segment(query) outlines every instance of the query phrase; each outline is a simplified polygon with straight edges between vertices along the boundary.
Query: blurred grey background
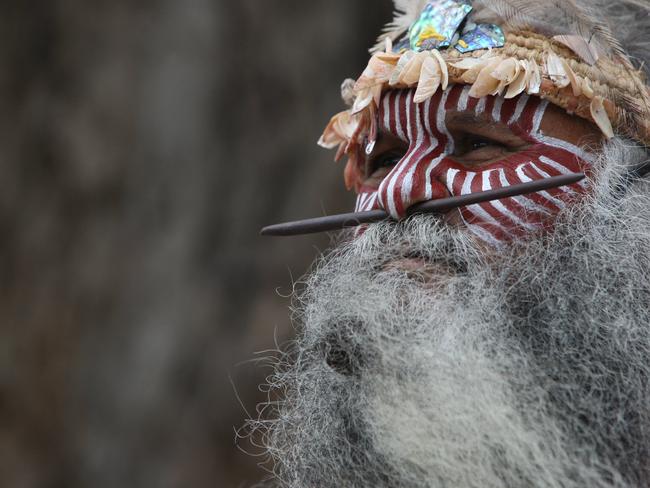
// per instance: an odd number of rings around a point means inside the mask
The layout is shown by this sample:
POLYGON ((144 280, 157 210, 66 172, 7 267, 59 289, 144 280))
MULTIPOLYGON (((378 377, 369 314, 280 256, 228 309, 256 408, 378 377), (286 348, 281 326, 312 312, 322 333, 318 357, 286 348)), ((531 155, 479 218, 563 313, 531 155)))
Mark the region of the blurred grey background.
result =
POLYGON ((307 271, 312 260, 330 244, 327 236, 273 240, 257 237, 261 225, 351 209, 353 197, 343 190, 341 166, 331 163, 332 155, 314 144, 331 115, 343 108, 338 89, 343 78, 358 75, 368 61, 367 49, 390 14, 390 0, 47 0, 0 0, 0 480, 6 487, 246 487, 264 476, 256 458, 245 455, 235 441, 235 431, 265 395, 257 390, 267 371, 248 360, 291 337, 287 297, 293 281, 307 271))

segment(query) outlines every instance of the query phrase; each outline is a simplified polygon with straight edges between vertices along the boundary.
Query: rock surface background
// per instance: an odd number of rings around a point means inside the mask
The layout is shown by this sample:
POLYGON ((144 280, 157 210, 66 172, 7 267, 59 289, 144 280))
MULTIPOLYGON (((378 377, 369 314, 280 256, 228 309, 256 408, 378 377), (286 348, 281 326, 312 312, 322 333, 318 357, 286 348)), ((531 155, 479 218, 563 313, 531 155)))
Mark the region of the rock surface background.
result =
POLYGON ((255 459, 240 452, 233 432, 247 417, 233 392, 233 382, 246 409, 252 412, 264 395, 256 389, 266 372, 247 360, 291 336, 286 297, 292 284, 329 243, 327 236, 274 240, 258 238, 258 228, 267 223, 350 210, 353 198, 342 187, 342 167, 331 163, 332 154, 314 145, 329 116, 343 107, 338 92, 341 79, 359 74, 368 58, 366 49, 390 14, 390 1, 311 0, 307 2, 244 0, 55 0, 44 2, 5 0, 0 3, 0 343, 0 471, 5 487, 245 487, 264 476, 255 459))

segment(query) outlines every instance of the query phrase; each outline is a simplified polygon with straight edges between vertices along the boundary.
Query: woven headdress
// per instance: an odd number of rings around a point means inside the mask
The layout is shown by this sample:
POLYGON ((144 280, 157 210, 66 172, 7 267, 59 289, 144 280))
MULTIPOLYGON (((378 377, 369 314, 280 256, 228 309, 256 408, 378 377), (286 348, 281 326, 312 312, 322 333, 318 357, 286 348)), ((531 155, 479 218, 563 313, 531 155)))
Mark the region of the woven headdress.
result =
MULTIPOLYGON (((376 112, 382 92, 392 88, 415 88, 414 102, 421 103, 451 84, 471 84, 469 95, 473 97, 496 95, 512 98, 522 93, 538 96, 597 125, 608 138, 617 133, 633 139, 646 146, 650 146, 650 93, 643 70, 636 67, 614 35, 605 15, 594 0, 395 0, 396 16, 381 35, 367 67, 356 81, 347 79, 342 85, 342 97, 352 108, 334 116, 318 143, 324 147, 339 148, 337 159, 346 154, 351 158, 345 173, 349 187, 352 183, 362 141, 373 138, 376 130, 376 112)), ((621 2, 611 1, 607 5, 633 10, 645 18, 645 32, 637 32, 638 36, 649 36, 647 21, 650 8, 649 0, 625 0, 621 2)))

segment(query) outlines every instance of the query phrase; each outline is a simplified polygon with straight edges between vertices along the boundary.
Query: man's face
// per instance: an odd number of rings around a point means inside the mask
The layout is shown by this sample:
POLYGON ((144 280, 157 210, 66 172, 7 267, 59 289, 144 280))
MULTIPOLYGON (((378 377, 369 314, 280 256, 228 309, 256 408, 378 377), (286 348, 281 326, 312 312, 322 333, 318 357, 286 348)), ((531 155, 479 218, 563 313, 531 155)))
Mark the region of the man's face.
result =
MULTIPOLYGON (((597 127, 552 106, 548 102, 524 94, 509 100, 499 97, 472 98, 468 96, 470 86, 456 85, 421 104, 413 103, 414 90, 396 90, 385 93, 381 100, 378 114, 379 124, 379 140, 369 143, 357 204, 357 211, 383 208, 396 218, 403 218, 411 205, 422 201, 479 192, 573 172, 589 171, 594 156, 578 145, 593 145, 600 139, 597 127)), ((543 228, 569 203, 585 192, 586 184, 582 182, 569 187, 467 207, 447 218, 458 223, 463 222, 479 240, 495 245, 543 228)))
POLYGON ((410 91, 389 92, 382 98, 380 135, 370 157, 358 204, 365 209, 381 204, 398 218, 412 202, 580 170, 592 172, 588 198, 573 198, 586 190, 580 186, 468 209, 445 219, 429 215, 371 225, 343 243, 318 265, 294 303, 303 329, 270 381, 283 400, 269 405, 276 415, 257 427, 268 429, 266 439, 282 485, 290 488, 501 487, 581 487, 648 486, 650 450, 650 327, 650 189, 633 185, 623 195, 618 174, 647 158, 645 152, 620 140, 597 146, 593 154, 580 147, 583 142, 600 143, 595 128, 534 98, 473 100, 465 97, 461 87, 453 87, 421 106, 408 103, 410 91), (498 252, 486 253, 485 241, 498 247, 498 252), (543 232, 531 232, 548 221, 554 222, 543 232), (414 266, 395 265, 409 259, 414 266))

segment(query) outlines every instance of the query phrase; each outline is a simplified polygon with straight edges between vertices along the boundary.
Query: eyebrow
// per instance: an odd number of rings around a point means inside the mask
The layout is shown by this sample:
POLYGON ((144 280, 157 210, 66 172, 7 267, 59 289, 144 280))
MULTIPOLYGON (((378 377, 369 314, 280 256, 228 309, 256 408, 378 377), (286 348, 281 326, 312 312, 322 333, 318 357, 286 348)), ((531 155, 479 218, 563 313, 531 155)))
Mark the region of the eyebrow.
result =
POLYGON ((484 136, 497 138, 508 139, 515 143, 514 139, 521 142, 521 138, 506 125, 500 122, 495 122, 491 120, 472 113, 447 111, 446 124, 448 129, 455 130, 462 130, 484 136))
POLYGON ((463 128, 480 128, 489 127, 491 131, 496 131, 500 133, 512 135, 512 131, 507 126, 502 123, 492 121, 472 113, 455 112, 451 111, 447 113, 446 120, 446 124, 449 125, 461 126, 463 128))

